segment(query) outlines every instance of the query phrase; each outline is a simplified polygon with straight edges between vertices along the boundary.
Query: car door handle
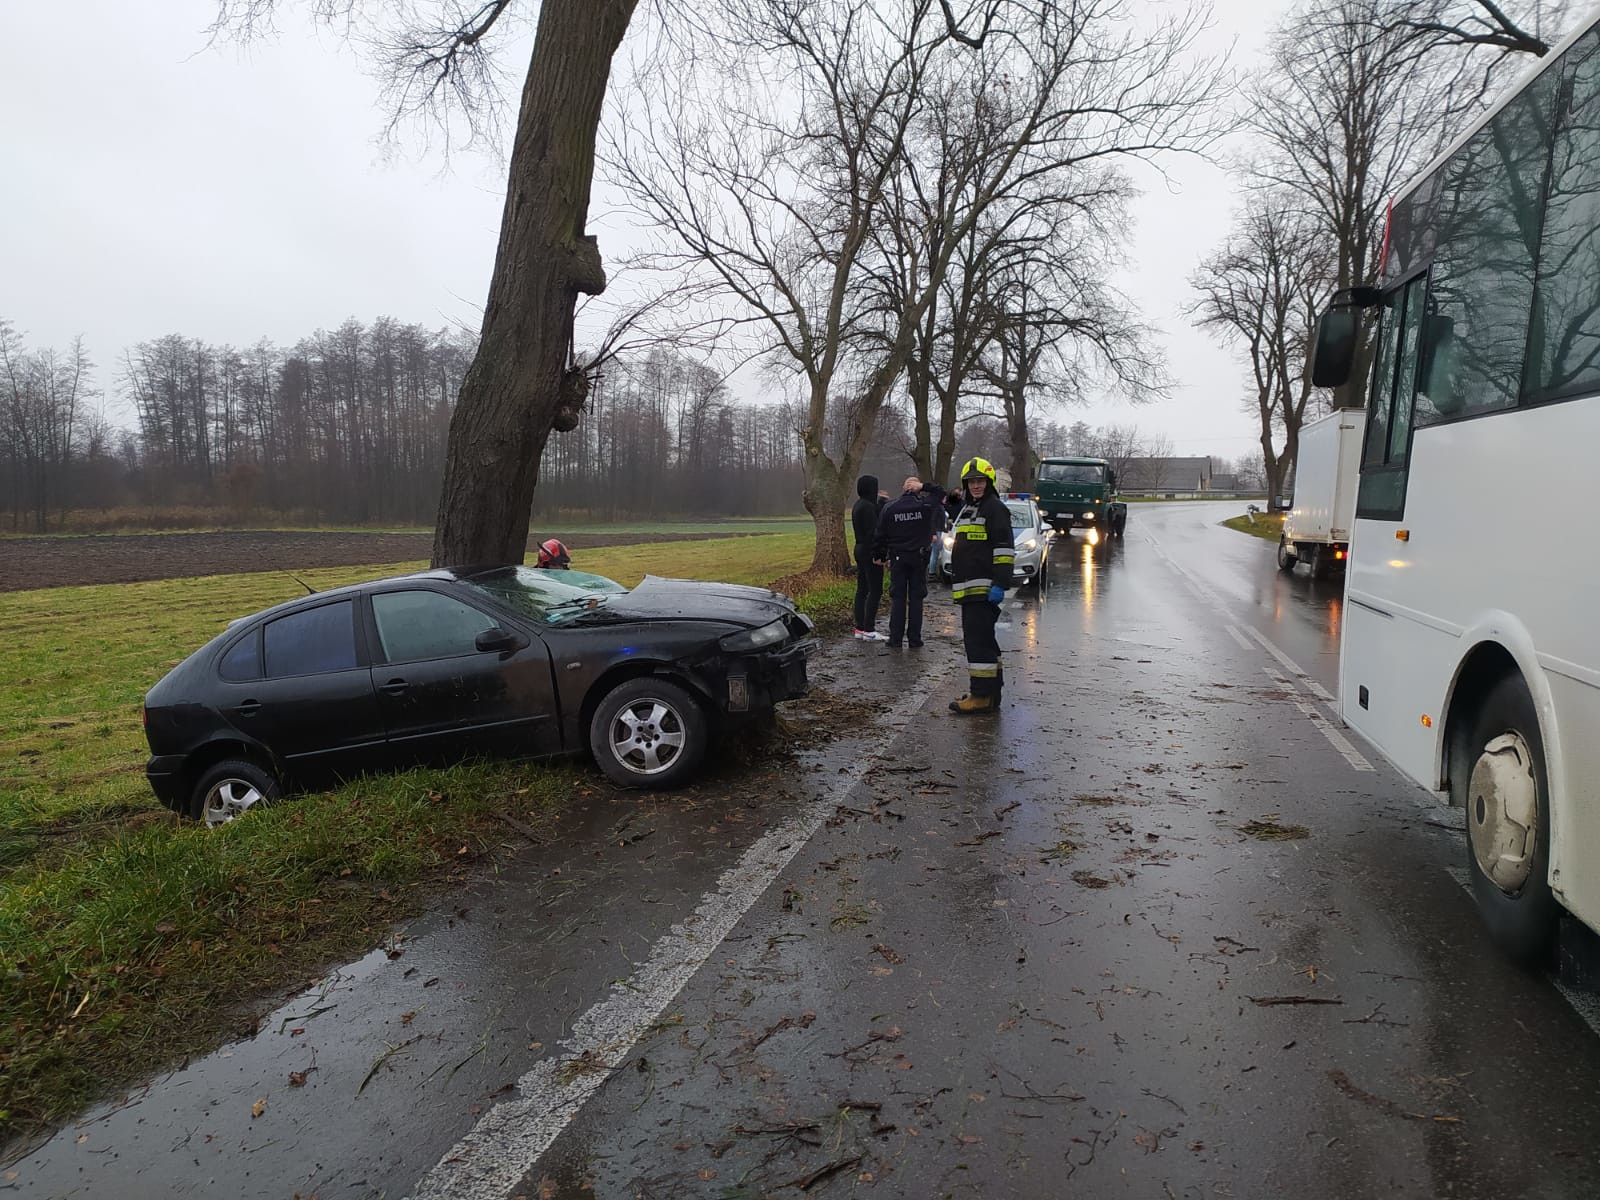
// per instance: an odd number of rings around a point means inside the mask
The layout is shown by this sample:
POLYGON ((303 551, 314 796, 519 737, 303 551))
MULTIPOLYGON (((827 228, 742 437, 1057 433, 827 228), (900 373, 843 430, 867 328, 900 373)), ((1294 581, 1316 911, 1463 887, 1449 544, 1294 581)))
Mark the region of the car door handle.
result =
POLYGON ((395 678, 382 685, 380 690, 387 694, 397 696, 402 694, 408 689, 408 682, 402 678, 395 678))
POLYGON ((234 711, 239 715, 245 717, 255 716, 261 709, 262 705, 259 701, 252 699, 248 699, 235 707, 234 711))

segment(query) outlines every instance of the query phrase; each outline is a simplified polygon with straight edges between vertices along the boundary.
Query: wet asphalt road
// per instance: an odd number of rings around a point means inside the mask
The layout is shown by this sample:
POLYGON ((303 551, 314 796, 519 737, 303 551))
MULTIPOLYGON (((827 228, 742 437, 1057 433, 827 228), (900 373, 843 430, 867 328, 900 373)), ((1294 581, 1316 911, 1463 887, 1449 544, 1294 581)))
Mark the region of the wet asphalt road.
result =
POLYGON ((1097 554, 1059 545, 1046 594, 1007 603, 1005 708, 994 720, 946 715, 960 657, 944 590, 931 597, 936 632, 920 655, 851 642, 831 648, 817 673, 858 707, 859 735, 791 762, 727 769, 690 792, 652 799, 597 791, 554 846, 529 850, 407 931, 392 960, 380 949, 271 1016, 256 1035, 94 1113, 0 1175, 0 1185, 26 1196, 433 1197, 1102 1197, 1592 1197, 1600 1152, 1600 1041, 1552 983, 1506 966, 1487 944, 1455 875, 1463 853, 1457 820, 1336 729, 1316 691, 1335 685, 1337 600, 1306 577, 1278 578, 1268 544, 1212 527, 1225 513, 1207 504, 1136 507, 1126 544, 1097 554), (1306 836, 1259 841, 1241 829, 1262 828, 1306 836))

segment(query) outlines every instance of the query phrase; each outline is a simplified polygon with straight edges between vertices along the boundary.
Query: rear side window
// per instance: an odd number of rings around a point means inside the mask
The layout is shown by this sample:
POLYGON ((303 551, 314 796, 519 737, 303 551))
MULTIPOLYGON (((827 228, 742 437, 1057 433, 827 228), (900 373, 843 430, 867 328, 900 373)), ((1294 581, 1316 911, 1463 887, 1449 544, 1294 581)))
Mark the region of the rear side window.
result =
POLYGON ((252 630, 249 634, 234 643, 224 654, 219 664, 219 674, 224 680, 240 682, 258 680, 261 675, 260 646, 260 630, 252 630))
POLYGON ((285 616, 267 624, 263 634, 266 675, 276 677, 317 674, 354 669, 357 664, 352 601, 342 601, 285 616))
POLYGON ((454 657, 476 653, 475 640, 478 634, 496 626, 496 622, 482 612, 453 598, 429 591, 415 590, 375 594, 371 599, 380 642, 386 661, 395 663, 454 657))

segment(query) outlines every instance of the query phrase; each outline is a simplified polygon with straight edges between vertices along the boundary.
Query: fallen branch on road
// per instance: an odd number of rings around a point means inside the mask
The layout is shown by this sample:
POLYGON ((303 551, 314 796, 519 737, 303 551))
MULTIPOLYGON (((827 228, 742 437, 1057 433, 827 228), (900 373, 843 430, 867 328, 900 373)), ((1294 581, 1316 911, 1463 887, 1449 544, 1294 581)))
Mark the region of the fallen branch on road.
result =
POLYGON ((1336 998, 1313 997, 1302 995, 1285 995, 1283 996, 1255 997, 1246 997, 1253 1003, 1259 1006, 1292 1005, 1342 1005, 1344 1000, 1336 998))
POLYGON ((1454 1124, 1463 1123, 1462 1118, 1453 1115, 1416 1113, 1404 1110, 1395 1102, 1365 1091, 1353 1083, 1343 1071, 1335 1069, 1328 1072, 1328 1077, 1341 1092, 1363 1104, 1390 1115, 1412 1120, 1454 1124))

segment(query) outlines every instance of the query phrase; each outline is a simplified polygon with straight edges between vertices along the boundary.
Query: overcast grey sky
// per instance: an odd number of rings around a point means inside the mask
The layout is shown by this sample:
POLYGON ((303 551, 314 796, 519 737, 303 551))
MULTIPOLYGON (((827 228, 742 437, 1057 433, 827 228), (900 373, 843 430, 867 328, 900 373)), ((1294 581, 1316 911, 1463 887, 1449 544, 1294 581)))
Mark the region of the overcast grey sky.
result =
MULTIPOLYGON (((415 135, 398 156, 378 145, 386 114, 358 53, 290 7, 280 18, 278 36, 248 48, 207 48, 204 29, 215 13, 215 0, 77 0, 69 4, 0 3, 0 41, 9 51, 1 77, 0 310, 36 348, 85 337, 114 419, 127 419, 115 400, 120 357, 133 343, 171 333, 242 346, 264 337, 284 344, 353 316, 365 321, 384 314, 431 327, 460 323, 475 329, 493 260, 503 191, 503 166, 487 155, 429 153, 415 135)), ((1257 448, 1252 419, 1238 409, 1246 378, 1239 358, 1187 324, 1188 274, 1226 232, 1234 195, 1221 169, 1195 160, 1173 160, 1170 182, 1146 178, 1123 285, 1160 330, 1179 386, 1170 400, 1138 408, 1104 403, 1065 414, 1094 424, 1129 423, 1170 436, 1176 453, 1236 456, 1257 448)), ((1219 0, 1210 39, 1216 45, 1238 40, 1235 64, 1248 71, 1280 0, 1250 8, 1241 0, 1219 0)), ((616 254, 618 229, 608 229, 606 196, 596 193, 594 226, 605 251, 616 254)), ((519 73, 527 51, 519 44, 507 61, 519 73)))

